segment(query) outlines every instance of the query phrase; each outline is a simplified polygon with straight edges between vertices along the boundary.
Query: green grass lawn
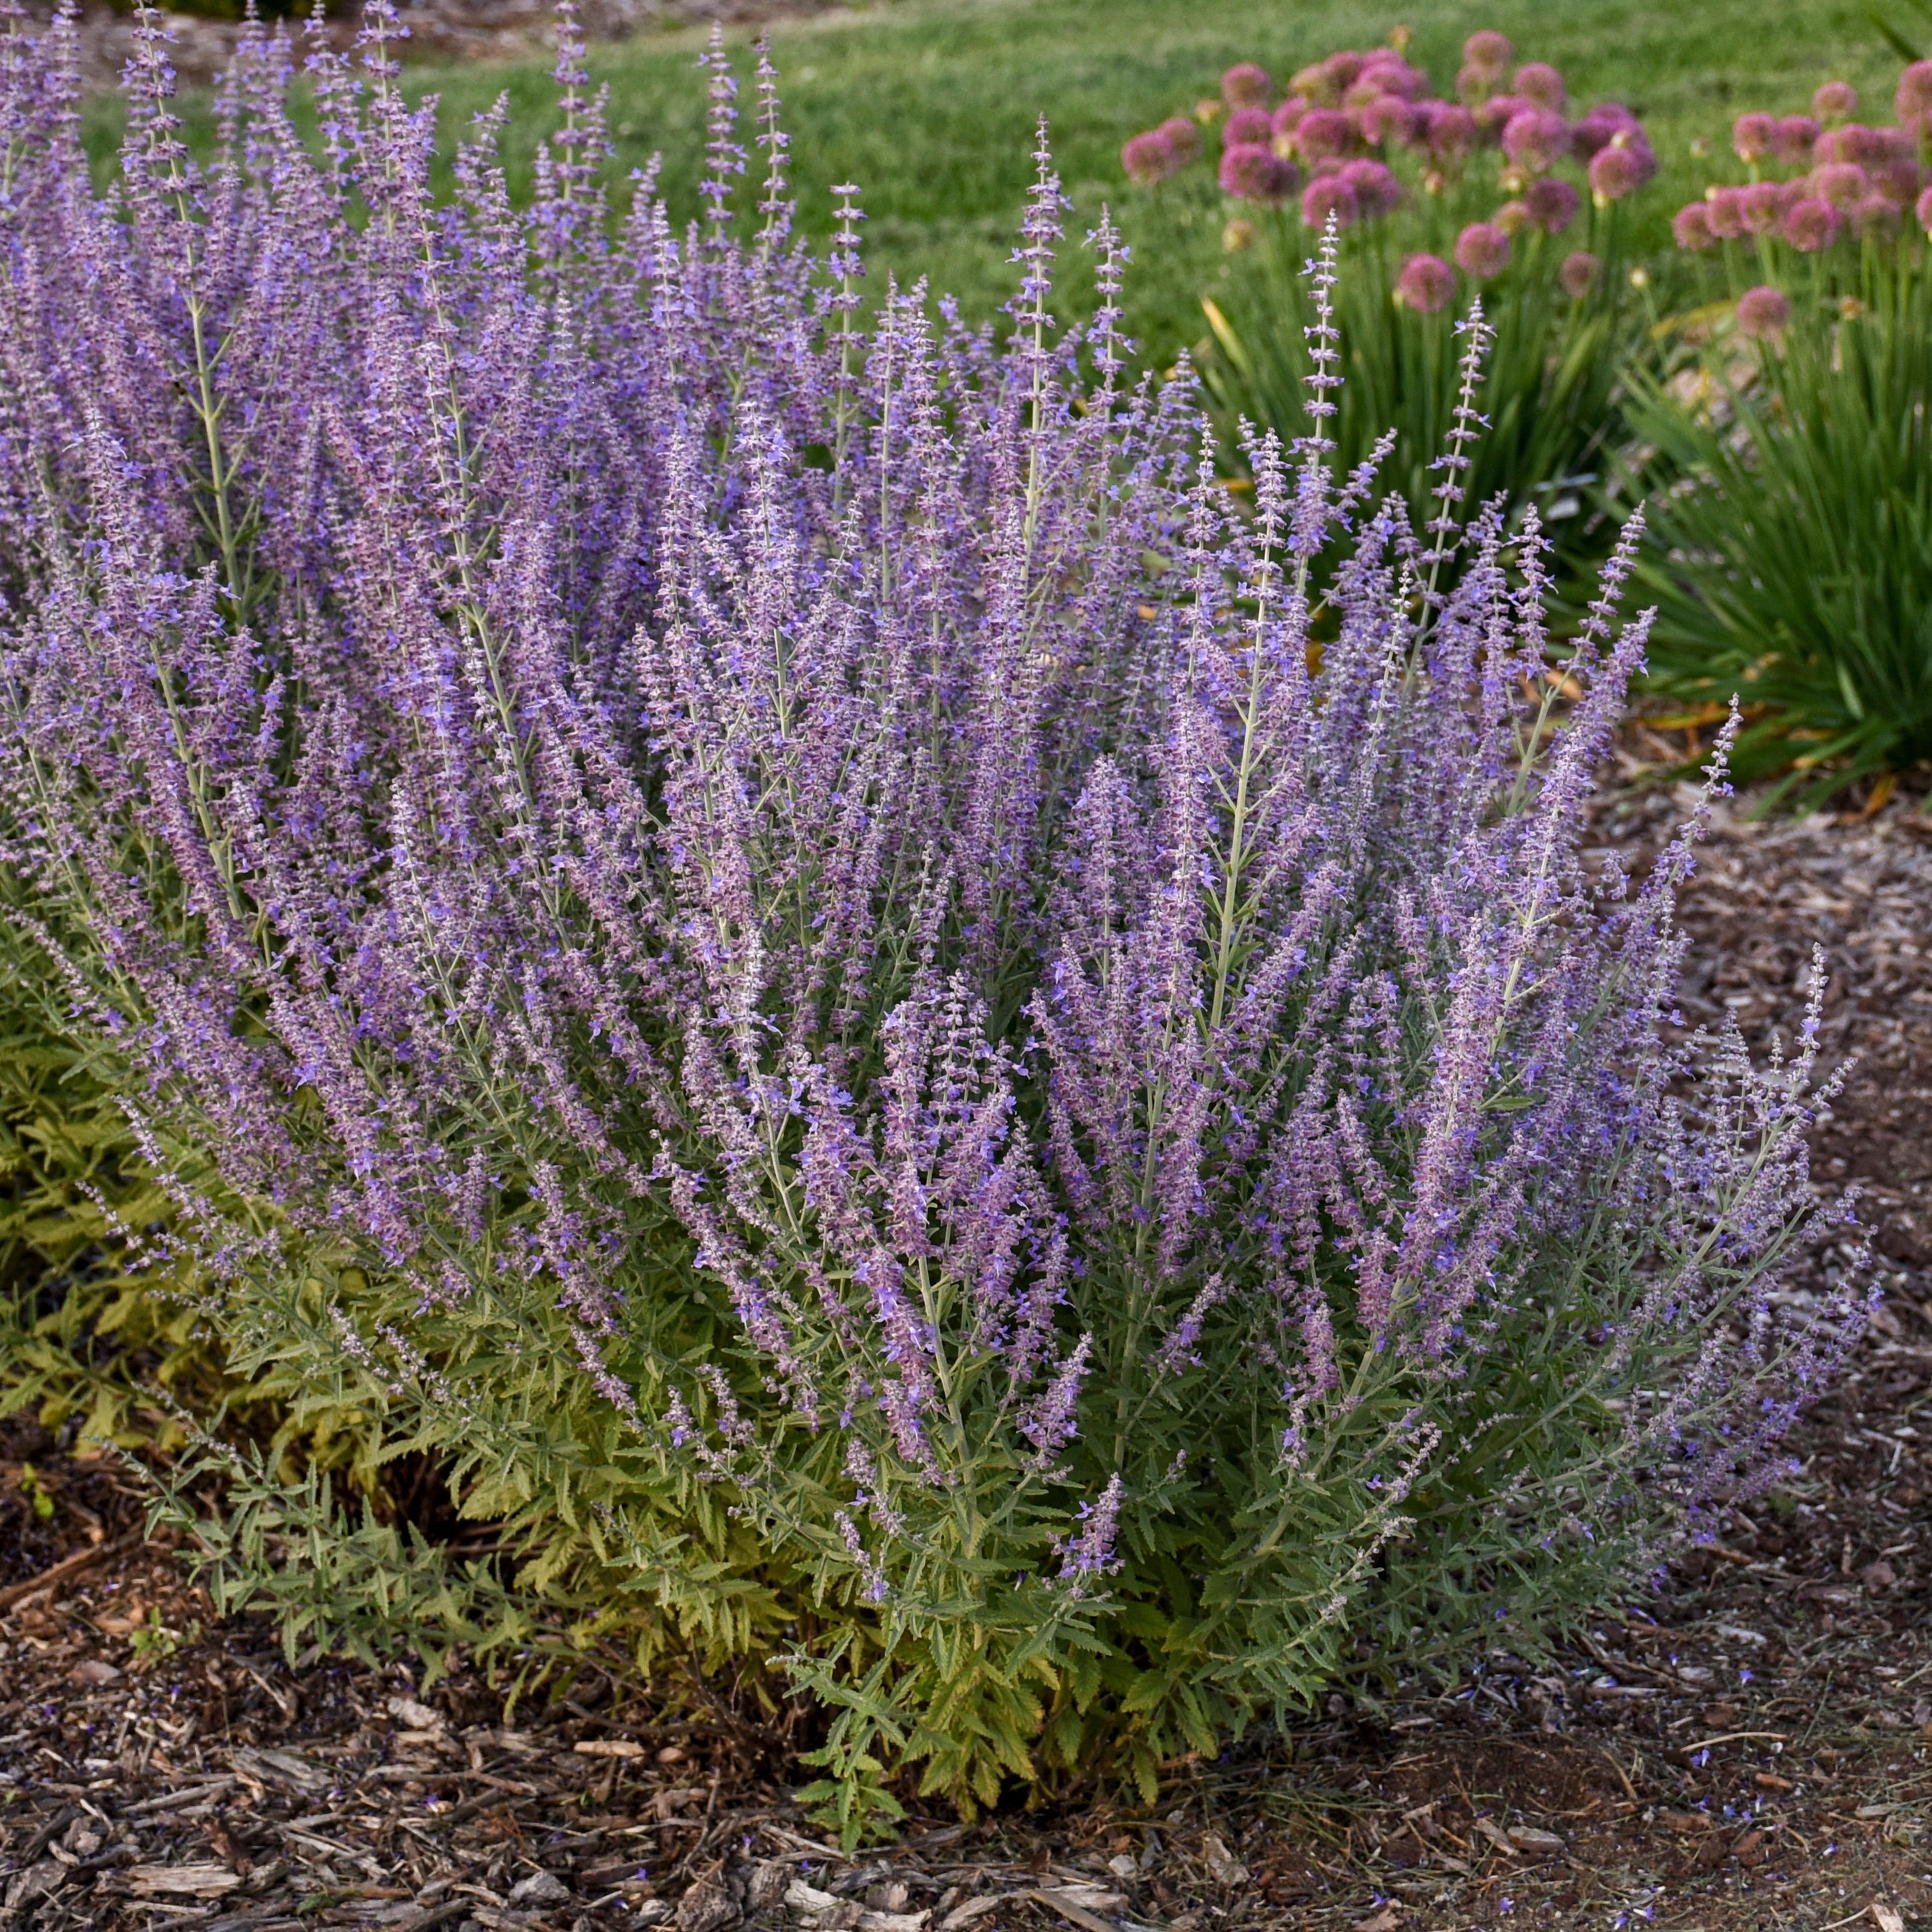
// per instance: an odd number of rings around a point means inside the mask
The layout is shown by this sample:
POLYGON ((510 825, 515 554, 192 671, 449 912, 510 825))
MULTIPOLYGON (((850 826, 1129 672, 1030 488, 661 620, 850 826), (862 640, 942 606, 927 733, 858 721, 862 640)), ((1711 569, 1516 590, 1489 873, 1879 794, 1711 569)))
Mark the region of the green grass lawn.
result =
MULTIPOLYGON (((1163 361, 1202 332, 1198 298, 1220 269, 1220 234, 1227 212, 1202 166, 1157 193, 1132 188, 1120 176, 1117 152, 1125 136, 1214 92, 1221 69, 1237 58, 1258 58, 1279 77, 1335 46, 1376 45, 1400 20, 1414 29, 1409 53, 1447 88, 1462 38, 1478 26, 1501 27, 1524 57, 1550 59, 1567 74, 1574 100, 1622 98, 1644 115, 1665 170, 1647 198, 1660 241, 1671 210, 1706 178, 1689 147, 1701 135, 1724 147, 1730 118, 1748 106, 1796 111, 1822 78, 1848 77, 1861 87, 1870 118, 1888 118, 1898 60, 1882 44, 1861 0, 1704 0, 1694 7, 1654 0, 1432 0, 1401 9, 1327 0, 905 0, 905 4, 778 26, 772 30, 807 230, 828 226, 830 184, 848 179, 864 188, 868 248, 876 268, 956 292, 970 316, 990 314, 1010 292, 1012 234, 1029 178, 1035 118, 1046 116, 1069 197, 1071 244, 1111 205, 1133 246, 1129 325, 1148 355, 1163 361)), ((678 34, 598 50, 591 66, 610 88, 620 165, 628 169, 660 150, 674 206, 694 210, 704 100, 693 62, 702 40, 678 34)), ((549 122, 550 84, 538 68, 414 70, 411 86, 438 92, 451 135, 502 88, 512 91, 519 160, 549 122)), ((1088 299, 1084 272, 1066 292, 1070 306, 1088 299)))
MULTIPOLYGON (((1724 148, 1730 117, 1748 106, 1796 110, 1824 77, 1849 77, 1861 87, 1870 118, 1886 118, 1897 66, 1858 0, 1428 0, 1400 9, 1318 0, 900 0, 899 3, 781 24, 772 28, 807 232, 827 230, 831 183, 862 184, 874 268, 956 293, 970 317, 989 316, 1011 291, 1012 233, 1029 178, 1034 124, 1046 115, 1072 207, 1064 310, 1082 308, 1090 297, 1079 240, 1108 202, 1132 244, 1128 324, 1148 357, 1162 363, 1203 332, 1199 298, 1222 268, 1219 238, 1227 212, 1202 166, 1156 193, 1132 188, 1119 174, 1118 150, 1126 136, 1215 92, 1220 70, 1237 58, 1258 58, 1279 77, 1336 46, 1376 45, 1400 20, 1414 29, 1409 53, 1448 87, 1462 38, 1478 26, 1501 27, 1524 57, 1550 59, 1564 70, 1575 101, 1621 98, 1644 115, 1665 169, 1646 200, 1660 243, 1672 208, 1706 178, 1689 147, 1701 135, 1724 148)), ((590 62, 597 80, 609 83, 620 168, 632 169, 661 151, 674 207, 694 213, 705 99, 694 62, 702 38, 679 33, 597 50, 590 62)), ((552 87, 541 64, 409 69, 410 89, 438 93, 449 140, 502 88, 512 94, 514 162, 523 179, 533 144, 552 123, 552 87)), ((112 111, 104 104, 90 117, 90 139, 102 155, 112 139, 112 111)), ((733 41, 740 73, 749 78, 748 39, 733 41)), ((205 103, 191 117, 206 134, 205 103)))

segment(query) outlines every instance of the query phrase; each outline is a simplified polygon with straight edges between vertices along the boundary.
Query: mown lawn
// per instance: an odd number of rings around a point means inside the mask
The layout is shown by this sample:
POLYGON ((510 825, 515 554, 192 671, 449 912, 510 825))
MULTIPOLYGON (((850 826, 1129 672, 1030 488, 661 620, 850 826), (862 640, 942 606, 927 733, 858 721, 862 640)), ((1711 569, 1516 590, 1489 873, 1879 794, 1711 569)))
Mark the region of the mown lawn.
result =
MULTIPOLYGON (((1827 76, 1853 80, 1872 118, 1888 118, 1897 65, 1858 0, 1435 0, 1401 9, 1326 0, 904 0, 904 4, 779 25, 771 30, 807 228, 824 232, 832 182, 862 184, 874 264, 957 294, 970 316, 992 313, 1012 289, 1012 231, 1026 190, 1035 119, 1046 115, 1072 207, 1068 236, 1076 242, 1109 203, 1133 245, 1129 324, 1150 356, 1163 362, 1202 332, 1198 297, 1218 271, 1224 208, 1202 168, 1157 194, 1130 188, 1119 175, 1117 152, 1125 136, 1214 92, 1220 70, 1235 58, 1258 58, 1279 76, 1334 46, 1376 45, 1398 20, 1414 28, 1410 52, 1446 86, 1462 38, 1478 26, 1501 27, 1525 56, 1555 62, 1578 100, 1624 99, 1649 123, 1665 174, 1646 198, 1661 241, 1671 210, 1706 178, 1690 147, 1701 136, 1724 148, 1731 117, 1748 105, 1793 112, 1827 76)), ((621 164, 628 169, 659 150, 675 206, 694 209, 704 102, 693 62, 702 40, 681 34, 601 50, 591 64, 610 87, 621 164)), ((439 92, 449 133, 507 86, 520 158, 548 122, 549 83, 539 67, 416 70, 411 86, 439 92)), ((748 75, 748 42, 733 42, 748 75)), ((1087 299, 1083 274, 1067 299, 1087 299)), ((1922 25, 1901 7, 1900 26, 1922 25)))
MULTIPOLYGON (((1414 28, 1409 52, 1447 86, 1462 39, 1479 26, 1502 28, 1526 57, 1554 61, 1568 76, 1574 100, 1622 98, 1645 116, 1665 170, 1645 200, 1661 243, 1671 210, 1706 179, 1690 144, 1703 136, 1723 150, 1730 118, 1748 105, 1792 112, 1826 76, 1853 80, 1872 118, 1887 118, 1897 62, 1860 0, 1432 0, 1402 9, 1340 0, 900 0, 777 25, 770 30, 783 83, 806 230, 821 235, 829 225, 830 184, 852 180, 864 188, 868 248, 877 269, 956 293, 969 317, 990 315, 1012 290, 1011 237, 1029 179, 1034 124, 1046 116, 1070 199, 1069 237, 1076 244, 1108 202, 1134 248, 1128 324, 1149 358, 1162 364, 1202 332, 1199 298, 1221 268, 1220 236, 1227 212, 1201 167, 1156 194, 1131 188, 1119 175, 1118 149, 1126 135, 1214 92, 1220 70, 1236 58, 1258 58, 1279 76, 1335 46, 1378 44, 1399 20, 1414 28)), ((680 32, 596 50, 592 69, 610 88, 620 167, 638 167, 658 151, 675 207, 694 213, 705 100, 694 62, 703 38, 680 32)), ((411 91, 436 92, 448 141, 502 89, 512 95, 513 156, 521 181, 535 142, 552 122, 552 88, 542 63, 409 69, 411 91)), ((90 114, 90 142, 104 160, 116 117, 105 103, 90 114)), ((1064 296, 1069 308, 1089 299, 1084 264, 1072 263, 1064 296)), ((1932 40, 1910 0, 1898 0, 1899 25, 1932 40)), ((740 74, 749 78, 749 35, 731 41, 740 74)), ((194 103, 188 118, 206 138, 206 103, 194 103)))

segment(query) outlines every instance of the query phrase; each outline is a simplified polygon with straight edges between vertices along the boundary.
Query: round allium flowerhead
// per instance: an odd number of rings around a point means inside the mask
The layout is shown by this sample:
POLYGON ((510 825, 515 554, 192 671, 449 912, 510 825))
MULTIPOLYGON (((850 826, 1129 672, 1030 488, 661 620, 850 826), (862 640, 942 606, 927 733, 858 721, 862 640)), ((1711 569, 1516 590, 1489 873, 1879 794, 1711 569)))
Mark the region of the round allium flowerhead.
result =
POLYGON ((1276 140, 1292 136, 1300 120, 1309 110, 1311 104, 1306 97, 1298 94, 1290 94, 1274 110, 1270 121, 1276 140))
POLYGON ((1820 121, 1829 122, 1847 120, 1856 112, 1858 98, 1856 88, 1844 81, 1831 81, 1821 85, 1814 93, 1812 101, 1813 111, 1820 121))
POLYGON ((1482 103, 1490 93, 1494 79, 1484 70, 1466 64, 1456 73, 1454 86, 1456 98, 1465 105, 1473 106, 1482 103))
POLYGON ((1354 188, 1340 172, 1318 176, 1309 183, 1301 197, 1300 210, 1304 222, 1312 229, 1322 229, 1332 214, 1339 227, 1346 228, 1358 220, 1360 211, 1354 188))
POLYGON ((1678 248, 1692 250, 1702 250, 1714 246, 1717 239, 1711 228, 1708 205, 1702 200, 1683 206, 1672 218, 1672 238, 1678 248))
POLYGON ((1932 187, 1928 187, 1919 196, 1915 210, 1916 218, 1922 229, 1925 230, 1929 238, 1932 238, 1932 187))
POLYGON ((1492 30, 1481 30, 1470 35, 1463 44, 1462 55, 1465 64, 1483 74, 1492 82, 1501 79, 1514 56, 1512 44, 1503 33, 1492 30))
POLYGON ((1710 231, 1720 241, 1740 240, 1748 232, 1744 217, 1742 189, 1734 186, 1714 187, 1707 190, 1706 199, 1710 231))
POLYGON ((1924 181, 1924 171, 1916 161, 1906 158, 1892 160, 1869 170, 1875 190, 1901 208, 1911 206, 1924 181))
POLYGON ((1456 239, 1454 252, 1457 265, 1474 279, 1486 280, 1500 274, 1508 266, 1511 249, 1510 238, 1502 229, 1492 224, 1478 222, 1466 226, 1456 239))
POLYGON ((1563 232, 1575 218, 1580 206, 1580 195, 1573 183, 1552 176, 1532 183, 1524 196, 1528 219, 1538 228, 1552 235, 1563 232))
POLYGON ((1384 164, 1374 160, 1356 160, 1344 164, 1340 174, 1354 193, 1359 212, 1364 218, 1376 218, 1394 213, 1401 203, 1404 191, 1400 180, 1384 164))
POLYGON ((1567 254, 1558 270, 1558 280, 1564 293, 1573 300, 1582 300, 1596 285, 1601 272, 1601 264, 1598 256, 1587 251, 1576 250, 1567 254))
POLYGON ((1251 106, 1237 108, 1228 116, 1222 130, 1222 143, 1224 148, 1252 145, 1270 145, 1274 132, 1271 116, 1263 109, 1251 106))
POLYGON ((1777 124, 1772 144, 1773 155, 1779 161, 1789 166, 1808 160, 1820 131, 1819 122, 1810 116, 1795 115, 1782 118, 1777 124))
POLYGON ((1222 191, 1234 198, 1268 206, 1277 206, 1287 199, 1295 185, 1293 166, 1276 155, 1271 145, 1257 142, 1231 147, 1222 155, 1219 171, 1219 183, 1222 191))
POLYGON ((1164 121, 1155 131, 1166 136, 1181 165, 1191 162, 1199 156, 1202 146, 1199 124, 1186 117, 1177 116, 1164 121))
POLYGON ((1843 224, 1840 212, 1827 201, 1809 195, 1793 204, 1785 215, 1782 227, 1786 240, 1799 252, 1816 253, 1828 249, 1838 238, 1843 224))
POLYGON ((1328 92, 1328 104, 1338 104, 1348 88, 1354 83, 1370 57, 1355 50, 1342 50, 1330 54, 1319 64, 1328 92))
POLYGON ((1532 62, 1517 68, 1511 83, 1514 92, 1535 106, 1552 112, 1562 113, 1567 106, 1567 86, 1559 71, 1548 63, 1532 62))
POLYGON ((1906 66, 1901 72, 1894 94, 1894 112, 1901 128, 1922 130, 1932 118, 1932 59, 1921 59, 1906 66))
POLYGON ((1732 146, 1740 160, 1753 164, 1773 152, 1778 126, 1776 118, 1766 112, 1752 112, 1739 116, 1733 123, 1732 146))
POLYGON ((1324 158, 1340 158, 1353 154, 1359 148, 1359 133, 1352 116, 1337 109, 1313 109, 1300 117, 1294 130, 1296 146, 1304 159, 1310 162, 1324 158))
POLYGON ((1230 110, 1247 107, 1264 107, 1273 98, 1274 90, 1271 78, 1264 69, 1253 63, 1240 63, 1229 68, 1222 75, 1220 85, 1221 98, 1230 110))
POLYGON ((1861 241, 1886 246, 1898 242, 1902 227, 1902 212, 1898 204, 1882 194, 1874 192, 1853 204, 1849 212, 1853 232, 1861 241))
POLYGON ((1498 207, 1490 218, 1492 224, 1514 239, 1531 225, 1530 212, 1526 202, 1522 199, 1512 199, 1498 207))
POLYGON ((1632 110, 1617 102, 1600 103, 1588 110, 1571 128, 1571 152, 1576 160, 1585 164, 1620 134, 1642 135, 1641 124, 1632 110))
POLYGON ((1763 284, 1749 290, 1739 298, 1736 310, 1736 323, 1740 333, 1755 339, 1769 341, 1780 336, 1790 321, 1789 299, 1780 289, 1763 284))
POLYGON ((1491 146, 1499 145, 1503 129, 1514 116, 1531 110, 1532 104, 1512 93, 1494 94, 1472 106, 1471 110, 1482 139, 1491 146))
POLYGON ((1600 150, 1592 160, 1587 172, 1593 198, 1600 206, 1624 198, 1642 184, 1642 172, 1637 156, 1632 149, 1612 145, 1600 150))
POLYGON ((1125 142, 1120 153, 1123 168, 1130 179, 1139 185, 1153 185, 1173 176, 1180 165, 1180 159, 1165 131, 1157 129, 1137 134, 1125 142))
POLYGON ((1224 252, 1232 254, 1246 251, 1254 245, 1258 232, 1253 222, 1244 218, 1235 218, 1227 222, 1222 230, 1222 244, 1224 252))
POLYGON ((1382 94, 1359 110, 1358 123, 1363 140, 1370 146, 1408 146, 1417 134, 1418 119, 1416 110, 1408 100, 1393 94, 1382 94))
POLYGON ((1814 170, 1809 184, 1813 195, 1840 210, 1847 210, 1871 191, 1871 183, 1864 168, 1853 161, 1828 163, 1814 170))
POLYGON ((1479 133, 1474 118, 1465 106, 1438 102, 1430 105, 1424 138, 1430 154, 1439 163, 1452 164, 1466 158, 1477 146, 1479 133))
POLYGON ((1534 173, 1545 173, 1568 155, 1570 149, 1570 128, 1561 113, 1534 106, 1516 113, 1505 125, 1501 141, 1504 152, 1517 165, 1534 173))
POLYGON ((1769 233, 1777 225, 1784 208, 1779 183, 1756 182, 1739 190, 1739 208, 1745 232, 1754 236, 1769 233))
POLYGON ((1408 256, 1402 264, 1394 284, 1394 298, 1397 304, 1424 314, 1437 314, 1446 308, 1454 298, 1454 274, 1449 264, 1432 254, 1418 253, 1408 256))

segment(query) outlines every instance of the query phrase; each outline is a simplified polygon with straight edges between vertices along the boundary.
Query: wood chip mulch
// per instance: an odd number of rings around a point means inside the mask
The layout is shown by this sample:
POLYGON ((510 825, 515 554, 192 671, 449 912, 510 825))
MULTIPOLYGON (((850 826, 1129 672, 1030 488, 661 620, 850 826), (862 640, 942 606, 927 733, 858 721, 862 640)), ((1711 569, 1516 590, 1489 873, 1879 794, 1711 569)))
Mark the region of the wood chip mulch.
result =
MULTIPOLYGON (((215 1628, 167 1551, 140 1543, 139 1486, 110 1465, 77 1460, 17 1421, 0 1438, 0 1926, 20 1932, 296 1932, 311 1925, 459 1932, 725 1932, 756 1924, 814 1932, 1120 1932, 1289 1928, 1456 1932, 1572 1925, 1671 1932, 1932 1928, 1932 820, 1900 798, 1873 814, 1760 824, 1721 814, 1683 910, 1696 942, 1684 995, 1693 1022, 1735 1014, 1757 1046, 1792 1033, 1815 942, 1830 955, 1826 1051, 1861 1064, 1817 1139, 1820 1187, 1862 1186, 1888 1299, 1848 1379, 1803 1423, 1793 1444, 1803 1471, 1782 1492, 1738 1513, 1658 1591, 1600 1620, 1559 1667, 1541 1672, 1494 1655, 1449 1693, 1416 1690, 1372 1716, 1336 1700, 1324 1720, 1174 1767, 1155 1807, 1095 1791, 962 1826, 945 1815, 915 1816, 897 1842, 845 1858, 794 1802, 784 1758, 730 1720, 675 1724, 593 1670, 560 1702, 504 1706, 466 1670, 424 1693, 412 1677, 319 1658, 291 1670, 266 1629, 245 1618, 215 1628)), ((1598 819, 1605 845, 1654 850, 1682 796, 1636 782, 1610 794, 1598 819)), ((1635 734, 1624 776, 1678 752, 1635 734)), ((1845 1256, 1814 1256, 1814 1282, 1845 1256)))

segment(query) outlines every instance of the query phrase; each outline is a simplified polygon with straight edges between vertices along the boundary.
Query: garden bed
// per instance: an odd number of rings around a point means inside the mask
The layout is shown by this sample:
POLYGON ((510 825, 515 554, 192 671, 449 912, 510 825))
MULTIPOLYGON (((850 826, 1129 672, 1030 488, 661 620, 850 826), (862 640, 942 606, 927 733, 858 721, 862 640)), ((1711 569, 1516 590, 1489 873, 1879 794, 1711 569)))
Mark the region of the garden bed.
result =
MULTIPOLYGON (((1757 824, 1720 813, 1682 912, 1694 938, 1683 1001, 1687 1022, 1736 1016, 1759 1052, 1792 1036, 1814 944, 1829 955, 1826 1058, 1861 1063, 1816 1139, 1820 1186, 1862 1186, 1889 1300, 1851 1371, 1798 1432, 1803 1473, 1546 1672, 1497 1658, 1449 1691, 1414 1685, 1373 1718, 1340 1704, 1324 1722, 1174 1767, 1152 1808, 1079 1792, 1060 1809, 997 1815, 964 1830, 945 1816, 914 1819, 898 1845, 842 1858, 790 1799, 784 1738, 732 1718, 665 1724, 592 1672, 562 1705, 510 1709, 461 1671, 418 1700, 410 1678, 326 1660, 292 1671, 262 1625, 214 1628, 166 1550, 140 1544, 138 1490, 109 1466, 67 1460, 16 1425, 6 1440, 0 1526, 0 1918, 32 1928, 192 1925, 200 1932, 293 1932, 298 1924, 570 1932, 670 1922, 704 1932, 753 1921, 892 1932, 1057 1925, 1460 1927, 1576 1923, 1733 1928, 1913 1924, 1932 1910, 1932 1849, 1922 1835, 1932 1782, 1932 1549, 1922 1528, 1932 1484, 1932 976, 1923 920, 1932 897, 1932 821, 1897 799, 1872 816, 1757 824)), ((1675 817, 1681 794, 1630 784, 1600 808, 1604 848, 1642 855, 1675 817)), ((1682 752, 1682 733, 1629 739, 1625 778, 1682 752)))

